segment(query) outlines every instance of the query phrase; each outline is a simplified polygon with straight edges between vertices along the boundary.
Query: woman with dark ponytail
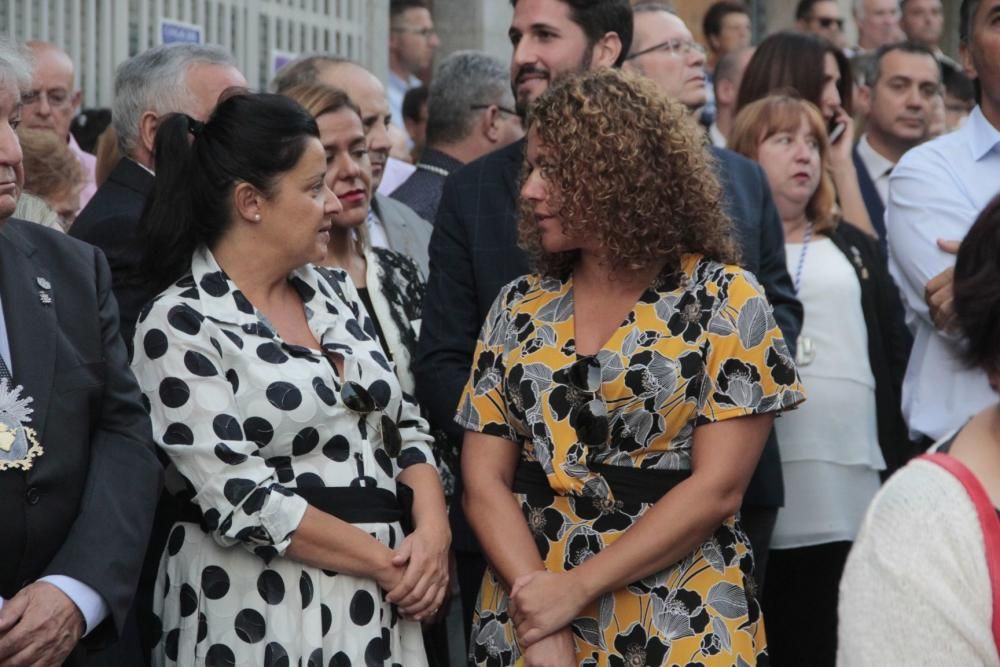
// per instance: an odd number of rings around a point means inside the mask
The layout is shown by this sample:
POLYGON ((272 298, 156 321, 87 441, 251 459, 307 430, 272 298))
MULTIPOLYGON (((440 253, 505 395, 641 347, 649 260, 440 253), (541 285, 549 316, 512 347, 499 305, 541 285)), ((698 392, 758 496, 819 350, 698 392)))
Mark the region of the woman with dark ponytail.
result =
POLYGON ((429 448, 426 422, 402 391, 348 274, 314 266, 326 258, 332 218, 343 206, 324 181, 326 161, 315 120, 296 103, 282 96, 244 93, 225 98, 205 124, 180 114, 166 118, 156 133, 157 183, 142 221, 146 275, 163 291, 143 312, 136 331, 133 368, 149 404, 155 440, 170 460, 171 490, 182 506, 161 560, 153 605, 163 631, 153 653, 154 665, 225 664, 426 664, 419 623, 439 607, 447 587, 446 555, 449 538, 442 491, 429 448), (403 524, 411 526, 417 539, 404 539, 403 524))

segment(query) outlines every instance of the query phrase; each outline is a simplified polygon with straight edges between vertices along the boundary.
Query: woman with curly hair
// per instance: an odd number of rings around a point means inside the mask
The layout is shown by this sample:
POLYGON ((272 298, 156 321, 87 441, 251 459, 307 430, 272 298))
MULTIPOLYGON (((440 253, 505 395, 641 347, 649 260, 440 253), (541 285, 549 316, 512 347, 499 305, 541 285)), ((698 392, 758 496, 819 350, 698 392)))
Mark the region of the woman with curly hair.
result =
POLYGON ((469 652, 474 665, 512 665, 522 654, 527 665, 755 664, 766 656, 766 643, 753 583, 753 556, 735 515, 776 413, 804 399, 792 361, 757 280, 737 267, 730 223, 721 210, 721 193, 699 133, 682 107, 660 95, 654 84, 612 69, 568 76, 538 100, 529 116, 520 223, 521 244, 534 255, 539 273, 520 278, 502 289, 481 331, 473 370, 456 418, 467 430, 462 455, 466 511, 490 564, 481 586, 469 652))

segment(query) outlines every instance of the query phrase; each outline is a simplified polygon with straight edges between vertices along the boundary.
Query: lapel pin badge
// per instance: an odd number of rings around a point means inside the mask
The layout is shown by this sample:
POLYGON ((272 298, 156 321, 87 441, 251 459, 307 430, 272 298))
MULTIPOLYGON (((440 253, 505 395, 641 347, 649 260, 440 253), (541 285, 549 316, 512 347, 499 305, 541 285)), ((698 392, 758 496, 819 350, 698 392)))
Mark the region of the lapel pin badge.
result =
POLYGON ((50 290, 52 286, 50 282, 45 278, 40 276, 36 278, 36 282, 41 289, 46 290, 50 290))
POLYGON ((43 305, 52 305, 52 298, 48 291, 40 290, 38 294, 40 301, 43 305))

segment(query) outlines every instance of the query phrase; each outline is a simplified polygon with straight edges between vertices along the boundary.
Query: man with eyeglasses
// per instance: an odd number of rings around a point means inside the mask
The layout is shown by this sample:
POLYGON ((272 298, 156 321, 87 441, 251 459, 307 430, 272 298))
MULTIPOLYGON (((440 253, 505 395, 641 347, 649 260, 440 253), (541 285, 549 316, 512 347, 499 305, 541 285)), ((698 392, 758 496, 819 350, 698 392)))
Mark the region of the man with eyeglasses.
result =
POLYGON ((80 195, 79 210, 83 209, 96 191, 95 170, 97 157, 81 149, 70 131, 70 124, 80 105, 81 93, 75 86, 74 63, 63 50, 52 44, 41 41, 30 41, 25 44, 33 58, 32 89, 23 95, 23 121, 26 128, 50 131, 68 143, 70 149, 82 166, 85 180, 80 195))
POLYGON ((394 123, 403 129, 402 112, 403 98, 408 90, 423 84, 419 76, 424 74, 431 65, 435 50, 441 44, 435 31, 431 14, 423 0, 391 0, 390 7, 389 71, 387 90, 391 115, 394 123))
POLYGON ((475 51, 458 51, 445 58, 436 69, 427 104, 427 144, 417 164, 417 171, 392 193, 391 197, 409 206, 425 220, 434 222, 446 177, 461 166, 497 149, 502 148, 524 136, 520 119, 516 114, 506 66, 494 56, 475 51))
POLYGON ((847 45, 846 36, 844 30, 845 21, 841 14, 839 3, 835 0, 800 0, 796 8, 796 29, 800 32, 816 34, 826 39, 839 49, 844 49, 847 45))
MULTIPOLYGON (((761 284, 774 311, 774 316, 790 348, 794 348, 802 322, 802 307, 795 295, 785 258, 783 229, 764 174, 758 165, 730 151, 712 146, 712 150, 725 197, 727 212, 733 220, 737 240, 741 247, 743 267, 755 274, 761 284)), ((689 29, 666 3, 653 1, 643 1, 634 6, 634 41, 624 66, 647 76, 669 97, 685 105, 693 115, 705 102, 704 52, 694 40, 689 29)), ((741 522, 752 544, 758 585, 762 587, 770 539, 784 494, 777 442, 772 431, 746 493, 741 511, 741 522)))

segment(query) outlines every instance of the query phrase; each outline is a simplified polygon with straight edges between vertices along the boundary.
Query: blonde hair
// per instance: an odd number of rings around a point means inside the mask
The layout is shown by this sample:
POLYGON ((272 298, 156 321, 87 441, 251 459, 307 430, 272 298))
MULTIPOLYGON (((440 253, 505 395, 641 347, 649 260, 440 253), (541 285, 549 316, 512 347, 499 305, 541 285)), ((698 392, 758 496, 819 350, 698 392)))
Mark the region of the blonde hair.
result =
POLYGON ((23 128, 17 131, 23 154, 23 161, 25 176, 24 190, 45 199, 59 195, 82 185, 84 181, 84 171, 79 161, 69 148, 65 140, 58 137, 50 131, 23 128))
POLYGON ((791 94, 784 93, 771 95, 750 103, 740 111, 734 120, 727 147, 753 160, 757 160, 759 147, 764 141, 780 132, 796 132, 804 117, 819 147, 821 171, 820 182, 806 206, 806 216, 814 225, 815 231, 828 233, 834 229, 838 221, 835 187, 830 172, 830 146, 822 114, 814 104, 791 94))

